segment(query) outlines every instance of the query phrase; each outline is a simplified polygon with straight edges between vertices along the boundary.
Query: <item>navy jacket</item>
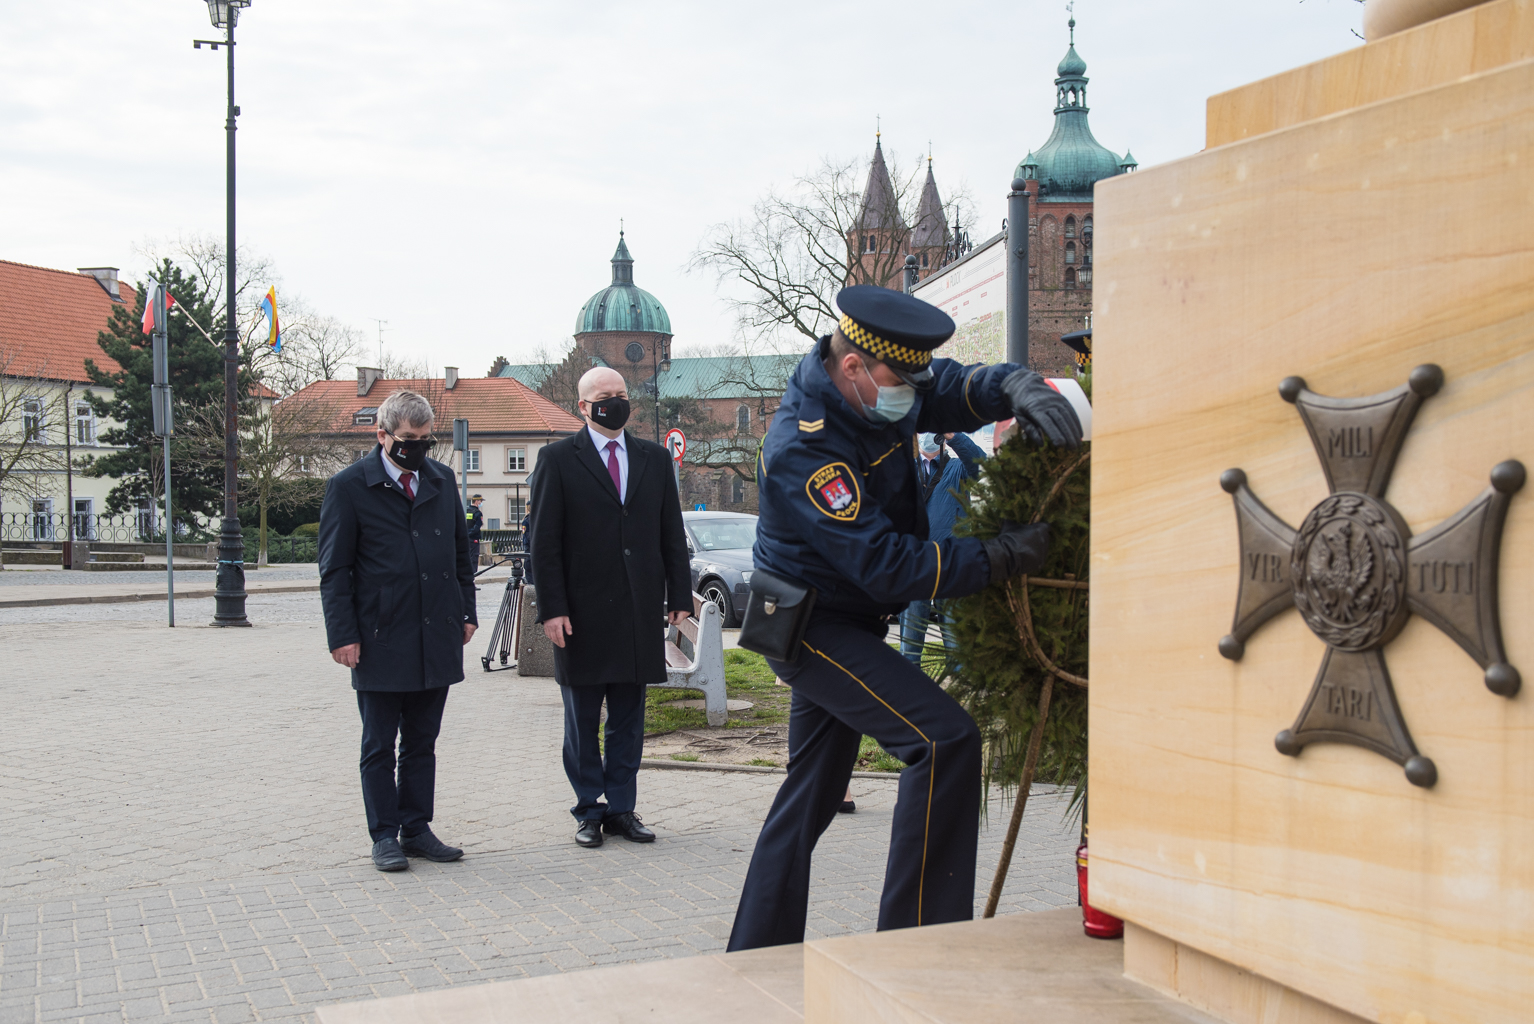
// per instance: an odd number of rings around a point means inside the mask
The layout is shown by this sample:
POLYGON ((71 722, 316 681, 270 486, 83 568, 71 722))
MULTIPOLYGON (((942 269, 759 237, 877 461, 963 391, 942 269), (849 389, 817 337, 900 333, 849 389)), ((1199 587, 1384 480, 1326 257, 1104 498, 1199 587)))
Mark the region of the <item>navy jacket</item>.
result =
POLYGON ((563 648, 554 647, 555 680, 564 685, 653 684, 666 682, 664 621, 667 610, 693 610, 689 560, 678 493, 668 451, 629 432, 626 442, 629 464, 627 490, 623 503, 585 426, 572 435, 540 449, 531 500, 537 524, 531 535, 532 562, 537 584, 538 622, 568 615, 573 631, 563 648))
MULTIPOLYGON (((956 520, 965 514, 959 495, 964 481, 978 477, 981 462, 986 458, 984 451, 964 433, 956 433, 952 439, 944 442, 957 457, 951 458, 944 451, 934 462, 938 476, 924 487, 930 538, 939 540, 951 537, 956 520)), ((922 461, 919 454, 914 462, 920 482, 922 461)))
POLYGON ((322 604, 329 650, 353 643, 361 643, 360 663, 352 671, 352 685, 357 690, 414 691, 450 685, 463 679, 463 623, 477 623, 474 580, 464 514, 451 469, 428 458, 418 474, 413 503, 387 475, 377 448, 328 480, 321 512, 318 546, 322 604))
POLYGON ((968 432, 1012 414, 1000 382, 1019 366, 1007 364, 964 366, 948 358, 933 360, 934 388, 919 395, 911 412, 897 424, 873 423, 848 406, 824 369, 818 347, 800 361, 767 433, 758 459, 759 517, 754 564, 812 585, 819 591, 816 608, 860 615, 893 615, 912 600, 962 596, 979 591, 989 582, 990 565, 980 540, 972 538, 929 539, 929 526, 912 459, 915 432, 968 432))

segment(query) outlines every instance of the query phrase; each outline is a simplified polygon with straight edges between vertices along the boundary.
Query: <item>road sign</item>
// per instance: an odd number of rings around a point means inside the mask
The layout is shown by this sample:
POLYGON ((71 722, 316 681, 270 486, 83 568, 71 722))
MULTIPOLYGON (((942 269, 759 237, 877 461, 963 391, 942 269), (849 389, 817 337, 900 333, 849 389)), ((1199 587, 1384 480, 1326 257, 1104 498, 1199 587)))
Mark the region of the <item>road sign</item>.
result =
POLYGON ((686 449, 686 437, 680 429, 672 428, 665 436, 664 445, 670 453, 673 460, 677 462, 681 461, 686 449))

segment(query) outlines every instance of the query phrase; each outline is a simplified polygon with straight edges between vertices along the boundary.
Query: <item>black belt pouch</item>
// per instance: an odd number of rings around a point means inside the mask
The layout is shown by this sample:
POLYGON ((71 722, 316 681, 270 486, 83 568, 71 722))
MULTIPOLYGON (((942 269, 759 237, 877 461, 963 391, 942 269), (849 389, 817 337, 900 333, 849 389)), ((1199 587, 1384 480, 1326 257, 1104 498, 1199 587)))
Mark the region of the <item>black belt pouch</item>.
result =
POLYGON ((738 640, 740 647, 781 663, 792 664, 796 661, 817 594, 813 587, 760 568, 755 568, 749 584, 750 593, 738 640))

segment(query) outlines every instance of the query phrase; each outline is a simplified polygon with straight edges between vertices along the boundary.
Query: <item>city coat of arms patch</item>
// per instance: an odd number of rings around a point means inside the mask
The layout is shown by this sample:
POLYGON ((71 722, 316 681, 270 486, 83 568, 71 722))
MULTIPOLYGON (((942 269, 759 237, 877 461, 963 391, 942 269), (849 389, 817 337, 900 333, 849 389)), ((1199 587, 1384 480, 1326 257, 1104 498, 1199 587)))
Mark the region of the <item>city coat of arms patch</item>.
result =
POLYGON ((836 462, 820 468, 812 474, 806 486, 806 491, 812 503, 821 512, 835 519, 846 521, 856 520, 860 505, 860 492, 855 475, 846 463, 836 462))

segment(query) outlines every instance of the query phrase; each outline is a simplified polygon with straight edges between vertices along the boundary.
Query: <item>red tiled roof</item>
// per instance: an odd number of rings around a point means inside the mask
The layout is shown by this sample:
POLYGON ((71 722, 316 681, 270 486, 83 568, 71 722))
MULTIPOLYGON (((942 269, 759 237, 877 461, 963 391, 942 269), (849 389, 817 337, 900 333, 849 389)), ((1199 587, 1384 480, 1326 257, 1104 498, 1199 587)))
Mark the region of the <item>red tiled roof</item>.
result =
POLYGON ((132 313, 136 300, 136 291, 124 282, 118 286, 123 302, 115 303, 93 276, 0 260, 0 353, 10 356, 9 375, 87 382, 83 363, 90 357, 103 372, 118 372, 119 366, 103 352, 97 343, 98 333, 107 329, 112 309, 122 304, 132 313))
POLYGON ((285 400, 318 401, 333 405, 336 410, 335 432, 372 435, 377 427, 353 425, 353 414, 360 410, 378 407, 389 394, 402 389, 420 392, 433 406, 439 433, 450 434, 452 418, 468 418, 472 435, 501 432, 574 434, 584 422, 513 378, 460 378, 453 390, 446 390, 444 379, 381 379, 375 382, 366 396, 356 395, 356 380, 317 381, 285 400))

